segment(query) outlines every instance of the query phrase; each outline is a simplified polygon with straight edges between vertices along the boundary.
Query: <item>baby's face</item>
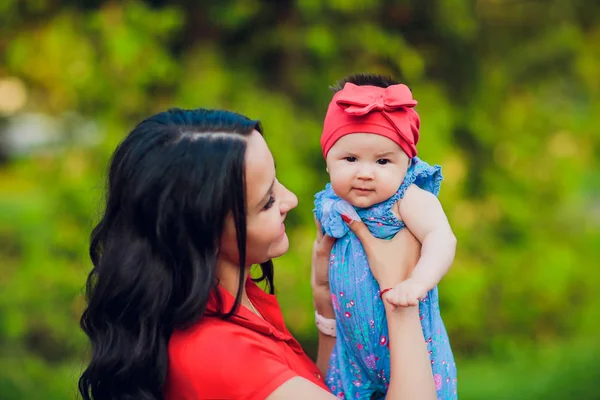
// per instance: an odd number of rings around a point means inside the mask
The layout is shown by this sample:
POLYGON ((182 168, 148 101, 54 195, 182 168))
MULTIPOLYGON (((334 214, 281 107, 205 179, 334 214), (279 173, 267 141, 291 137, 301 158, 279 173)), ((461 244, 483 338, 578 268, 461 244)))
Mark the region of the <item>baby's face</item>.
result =
POLYGON ((398 145, 388 138, 376 134, 357 133, 344 136, 337 141, 327 154, 326 161, 332 187, 337 196, 360 208, 366 208, 390 198, 399 188, 406 174, 410 160, 408 156, 398 145))

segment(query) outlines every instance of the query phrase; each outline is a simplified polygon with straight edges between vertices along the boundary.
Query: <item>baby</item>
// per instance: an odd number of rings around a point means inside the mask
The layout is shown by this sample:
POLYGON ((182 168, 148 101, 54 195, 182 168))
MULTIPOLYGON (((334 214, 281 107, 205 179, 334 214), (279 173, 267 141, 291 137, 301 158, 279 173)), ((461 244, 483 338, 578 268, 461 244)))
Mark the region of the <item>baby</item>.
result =
POLYGON ((438 399, 456 399, 456 368, 447 333, 440 315, 437 285, 454 260, 456 240, 437 196, 442 178, 440 166, 431 166, 418 158, 416 146, 419 138, 420 119, 414 108, 417 104, 408 87, 390 79, 374 75, 355 75, 342 80, 328 108, 321 139, 321 145, 331 183, 315 196, 315 215, 327 234, 337 239, 331 254, 329 275, 336 320, 337 340, 330 360, 327 383, 332 392, 341 398, 352 399, 384 398, 389 384, 390 369, 387 326, 383 300, 395 306, 418 306, 424 335, 429 351, 438 399), (380 288, 371 273, 363 247, 343 220, 362 220, 376 237, 389 239, 406 226, 422 244, 421 256, 410 278, 380 296, 380 288))

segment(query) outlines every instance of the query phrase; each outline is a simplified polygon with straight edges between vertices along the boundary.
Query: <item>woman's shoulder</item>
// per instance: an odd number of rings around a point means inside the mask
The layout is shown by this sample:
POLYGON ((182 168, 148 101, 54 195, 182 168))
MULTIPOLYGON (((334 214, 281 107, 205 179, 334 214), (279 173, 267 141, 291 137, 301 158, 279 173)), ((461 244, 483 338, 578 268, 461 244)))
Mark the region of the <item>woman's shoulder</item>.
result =
POLYGON ((242 346, 247 342, 239 339, 241 334, 249 338, 253 336, 251 331, 244 327, 226 320, 216 317, 204 317, 201 321, 193 325, 186 329, 178 329, 174 331, 170 338, 168 348, 170 358, 183 361, 189 357, 211 358, 215 353, 220 355, 225 350, 242 346))
POLYGON ((200 322, 184 330, 175 330, 169 340, 168 349, 170 364, 172 368, 181 368, 190 372, 191 368, 196 373, 205 374, 215 370, 208 365, 214 366, 218 364, 219 369, 223 369, 248 367, 263 356, 274 358, 282 358, 281 349, 273 338, 238 321, 232 321, 237 317, 227 320, 216 317, 204 317, 200 322), (203 365, 208 366, 207 371, 197 370, 203 365), (198 363, 198 360, 206 360, 208 363, 198 363))
POLYGON ((257 332, 223 319, 210 317, 205 317, 202 321, 187 329, 174 331, 168 344, 169 360, 168 374, 165 390, 165 398, 263 398, 276 388, 275 383, 279 385, 284 381, 296 375, 280 356, 276 345, 257 332))

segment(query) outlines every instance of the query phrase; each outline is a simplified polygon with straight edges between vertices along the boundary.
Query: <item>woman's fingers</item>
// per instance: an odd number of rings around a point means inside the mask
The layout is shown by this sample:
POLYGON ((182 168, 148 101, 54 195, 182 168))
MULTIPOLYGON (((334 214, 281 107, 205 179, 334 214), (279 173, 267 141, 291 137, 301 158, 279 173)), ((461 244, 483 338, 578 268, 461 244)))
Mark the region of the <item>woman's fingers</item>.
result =
POLYGON ((321 241, 320 240, 323 236, 323 232, 322 227, 320 223, 316 217, 314 217, 314 221, 316 226, 317 236, 317 241, 321 241))
POLYGON ((317 229, 317 233, 315 241, 315 247, 316 255, 319 257, 329 256, 334 243, 335 243, 335 239, 323 233, 322 227, 318 220, 314 217, 315 224, 317 229))
POLYGON ((335 239, 325 234, 321 238, 319 242, 317 251, 320 256, 326 256, 328 259, 331 252, 334 242, 335 244, 335 239))
POLYGON ((367 256, 372 274, 381 286, 389 287, 393 286, 406 279, 411 273, 419 259, 420 255, 420 243, 408 229, 403 229, 394 236, 393 240, 387 240, 379 239, 372 235, 366 225, 362 222, 343 216, 345 221, 361 242, 367 256))
POLYGON ((363 222, 351 219, 344 215, 343 216, 344 221, 348 224, 349 228, 353 231, 360 241, 364 248, 366 253, 369 254, 373 243, 376 239, 371 233, 363 222))
POLYGON ((313 246, 311 281, 314 289, 324 290, 329 291, 328 271, 330 255, 335 239, 323 233, 321 226, 318 220, 315 217, 315 223, 317 230, 316 237, 313 246))

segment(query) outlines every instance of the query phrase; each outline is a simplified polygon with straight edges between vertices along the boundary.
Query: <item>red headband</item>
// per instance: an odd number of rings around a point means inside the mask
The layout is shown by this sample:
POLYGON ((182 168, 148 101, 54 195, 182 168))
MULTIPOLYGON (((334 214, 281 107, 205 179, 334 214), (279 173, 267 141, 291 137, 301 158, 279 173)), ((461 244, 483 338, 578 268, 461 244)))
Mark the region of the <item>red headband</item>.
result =
POLYGON ((401 84, 394 85, 384 88, 373 86, 358 86, 351 83, 346 83, 343 89, 336 93, 329 105, 320 142, 324 158, 335 142, 345 135, 355 133, 372 133, 386 137, 398 144, 409 157, 414 157, 417 153, 416 145, 419 139, 420 118, 414 108, 418 102, 412 98, 411 90, 405 85, 401 84))

